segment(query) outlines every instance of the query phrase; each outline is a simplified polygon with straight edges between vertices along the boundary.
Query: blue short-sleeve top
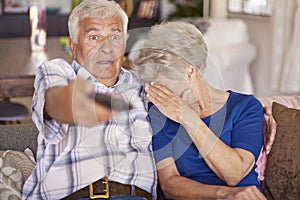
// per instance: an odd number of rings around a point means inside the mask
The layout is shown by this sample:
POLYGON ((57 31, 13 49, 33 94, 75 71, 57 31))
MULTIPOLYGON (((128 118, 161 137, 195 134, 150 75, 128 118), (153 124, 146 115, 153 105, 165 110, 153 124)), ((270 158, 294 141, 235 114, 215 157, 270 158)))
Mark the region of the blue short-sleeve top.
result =
MULTIPOLYGON (((202 118, 203 121, 224 143, 233 148, 241 148, 253 153, 256 162, 262 146, 263 140, 262 125, 263 127, 263 108, 259 100, 252 95, 241 94, 229 90, 230 94, 229 97, 225 105, 220 110, 208 117, 202 118)), ((153 136, 152 145, 156 163, 169 157, 173 157, 180 175, 205 184, 222 185, 226 185, 226 183, 216 176, 212 170, 207 165, 186 131, 181 125, 167 118, 151 103, 149 103, 149 117, 153 132, 153 136)), ((255 171, 256 166, 255 164, 251 171, 240 182, 237 186, 244 186, 255 185, 259 187, 258 175, 255 171)))

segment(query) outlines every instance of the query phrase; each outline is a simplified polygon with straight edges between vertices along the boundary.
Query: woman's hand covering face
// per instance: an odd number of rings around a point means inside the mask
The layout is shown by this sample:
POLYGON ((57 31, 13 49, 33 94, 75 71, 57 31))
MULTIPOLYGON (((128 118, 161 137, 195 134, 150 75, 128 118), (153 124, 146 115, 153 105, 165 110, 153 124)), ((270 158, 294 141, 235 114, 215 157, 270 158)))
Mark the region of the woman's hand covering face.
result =
POLYGON ((186 113, 193 112, 193 111, 182 99, 166 86, 162 84, 156 83, 152 83, 148 85, 147 84, 145 89, 147 93, 147 96, 148 100, 152 102, 162 113, 163 114, 170 119, 177 122, 178 123, 182 123, 183 115, 186 113))

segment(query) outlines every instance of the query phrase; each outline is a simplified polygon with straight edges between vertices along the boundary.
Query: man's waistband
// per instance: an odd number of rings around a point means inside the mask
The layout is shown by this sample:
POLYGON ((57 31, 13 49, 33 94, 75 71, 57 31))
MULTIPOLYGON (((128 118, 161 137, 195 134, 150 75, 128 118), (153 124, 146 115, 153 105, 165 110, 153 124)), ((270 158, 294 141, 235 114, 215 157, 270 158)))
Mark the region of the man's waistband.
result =
POLYGON ((150 200, 152 199, 150 194, 144 190, 132 185, 129 185, 116 182, 108 181, 107 177, 100 179, 92 184, 75 192, 64 198, 64 200, 72 200, 80 198, 86 198, 88 197, 92 199, 99 198, 108 198, 112 195, 119 194, 123 194, 137 196, 144 197, 150 200))

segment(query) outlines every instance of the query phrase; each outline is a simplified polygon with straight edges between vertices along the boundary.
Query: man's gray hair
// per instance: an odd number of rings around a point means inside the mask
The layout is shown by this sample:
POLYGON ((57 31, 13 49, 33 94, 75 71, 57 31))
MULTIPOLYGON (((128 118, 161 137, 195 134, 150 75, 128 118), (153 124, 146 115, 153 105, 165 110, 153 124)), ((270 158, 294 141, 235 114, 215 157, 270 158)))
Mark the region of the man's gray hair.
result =
POLYGON ((166 22, 152 27, 146 40, 141 50, 138 58, 133 61, 134 69, 143 81, 148 82, 159 74, 172 78, 172 76, 178 78, 174 72, 184 72, 187 65, 192 64, 202 75, 206 66, 207 52, 207 46, 200 31, 193 25, 186 22, 174 21, 172 22, 166 22))
POLYGON ((104 19, 111 18, 119 18, 122 20, 124 33, 126 34, 127 30, 128 21, 128 17, 126 14, 119 5, 119 4, 113 1, 103 0, 84 0, 77 6, 73 9, 69 17, 68 22, 68 26, 69 34, 73 42, 76 44, 78 43, 79 25, 80 20, 84 19, 85 18, 100 18, 104 19))

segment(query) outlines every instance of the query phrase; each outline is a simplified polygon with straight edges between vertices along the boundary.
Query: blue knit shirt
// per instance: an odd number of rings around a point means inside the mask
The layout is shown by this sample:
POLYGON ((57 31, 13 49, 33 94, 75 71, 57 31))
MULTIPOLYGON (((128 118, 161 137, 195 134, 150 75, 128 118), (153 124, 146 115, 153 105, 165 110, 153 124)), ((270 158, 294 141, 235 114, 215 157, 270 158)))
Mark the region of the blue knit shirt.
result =
MULTIPOLYGON (((233 148, 242 148, 252 153, 257 161, 262 145, 263 141, 262 124, 263 126, 263 109, 261 103, 252 95, 247 95, 229 91, 230 95, 225 105, 218 111, 212 115, 202 119, 203 121, 224 143, 233 148)), ((151 125, 153 130, 153 147, 156 163, 169 157, 173 157, 180 175, 205 184, 220 185, 226 185, 209 167, 205 162, 183 126, 165 117, 151 102, 149 105, 149 117, 151 121, 151 125)), ((245 178, 244 177, 237 186, 244 186, 255 185, 259 188, 258 174, 255 172, 256 164, 245 178)))

